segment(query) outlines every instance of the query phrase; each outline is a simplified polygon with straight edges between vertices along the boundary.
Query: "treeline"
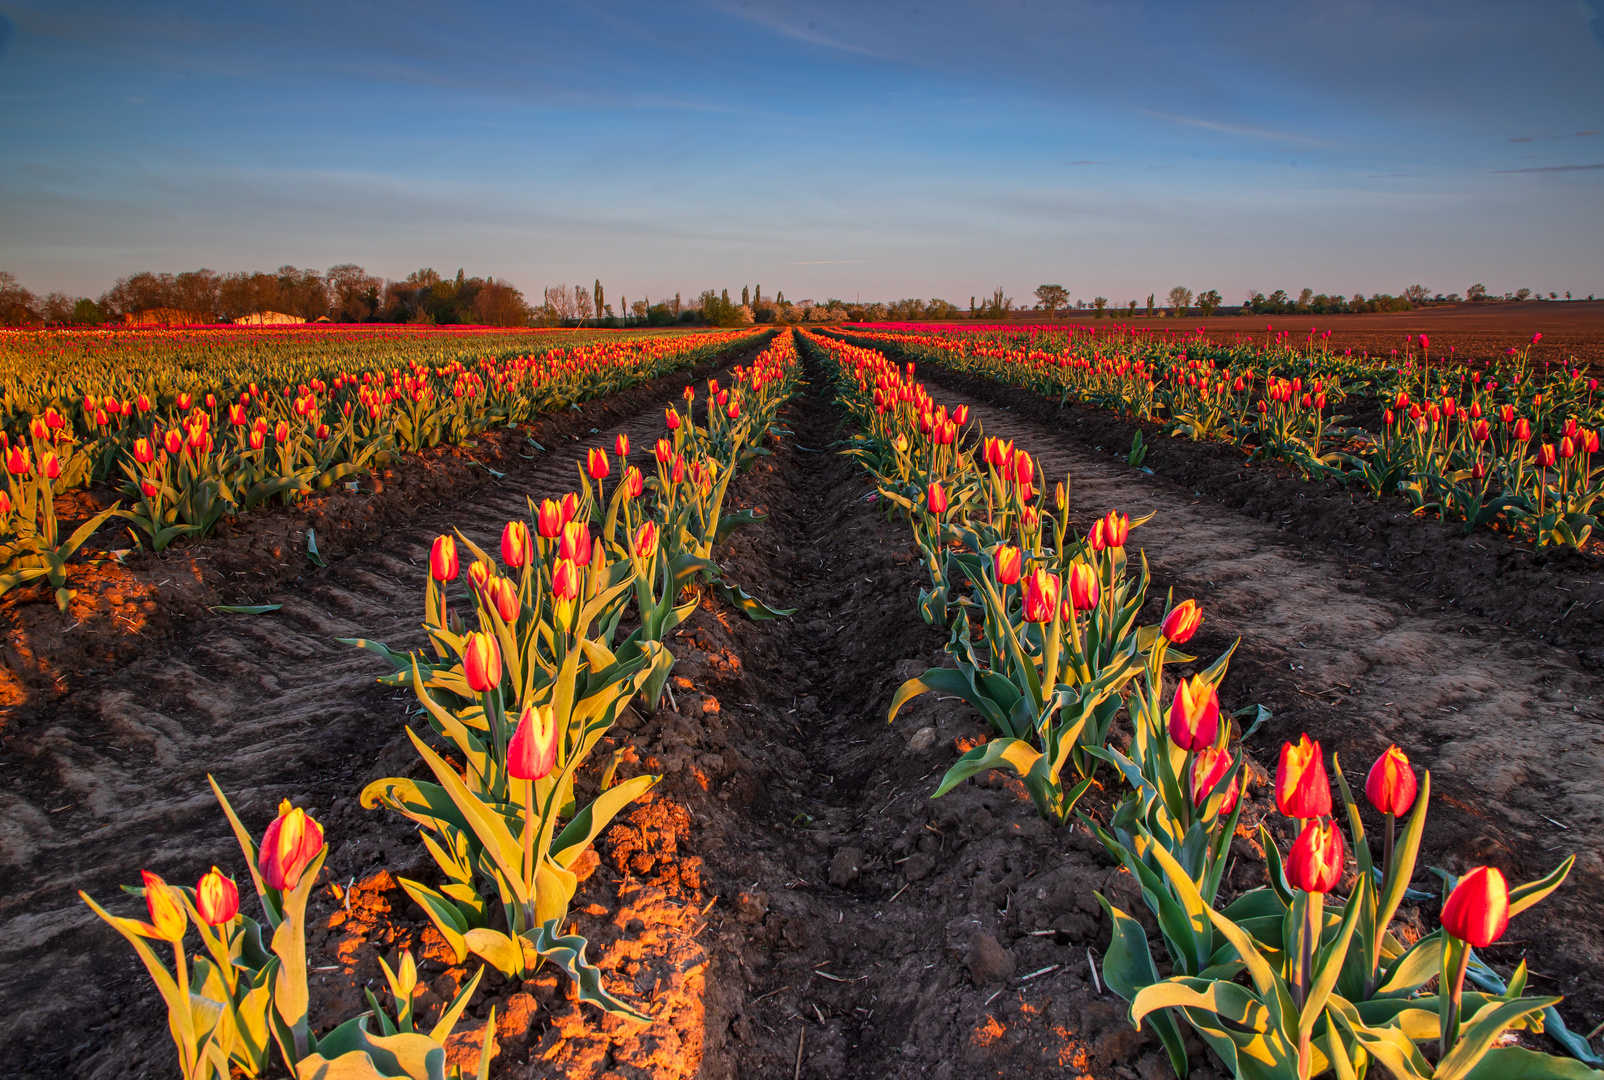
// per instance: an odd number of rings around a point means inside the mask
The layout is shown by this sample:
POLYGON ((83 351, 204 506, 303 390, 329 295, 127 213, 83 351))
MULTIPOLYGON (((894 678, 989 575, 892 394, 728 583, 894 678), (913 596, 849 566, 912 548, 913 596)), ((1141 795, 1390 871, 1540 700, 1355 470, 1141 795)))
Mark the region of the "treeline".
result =
POLYGON ((157 312, 170 322, 210 323, 276 314, 313 321, 527 326, 535 313, 521 292, 505 280, 466 276, 461 268, 451 279, 428 267, 397 281, 382 279, 349 262, 323 271, 284 266, 275 272, 218 273, 207 268, 175 274, 144 271, 120 279, 96 300, 54 292, 39 298, 20 284, 12 274, 0 270, 0 325, 94 325, 157 312))

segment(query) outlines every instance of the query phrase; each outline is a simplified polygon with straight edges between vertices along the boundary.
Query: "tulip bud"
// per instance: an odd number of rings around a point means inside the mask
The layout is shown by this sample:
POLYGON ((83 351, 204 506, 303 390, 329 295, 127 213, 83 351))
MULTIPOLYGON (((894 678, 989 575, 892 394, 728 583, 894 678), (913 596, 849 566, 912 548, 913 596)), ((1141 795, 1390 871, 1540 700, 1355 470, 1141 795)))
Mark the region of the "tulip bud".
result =
POLYGON ((323 848, 324 840, 322 827, 300 808, 293 808, 286 799, 280 804, 279 815, 266 829, 258 856, 258 867, 265 884, 280 891, 294 889, 305 870, 323 848))
POLYGON ((512 623, 520 616, 522 608, 517 589, 508 578, 498 578, 487 592, 498 614, 504 623, 512 623))
POLYGON ((1161 627, 1161 635, 1170 642, 1176 644, 1184 644, 1192 638, 1204 618, 1199 607, 1194 600, 1188 599, 1175 607, 1165 618, 1161 627))
POLYGON ((153 498, 158 494, 159 490, 158 486, 151 480, 147 479, 142 481, 140 486, 143 493, 147 498, 153 498))
POLYGON ((187 929, 188 921, 178 892, 166 884, 162 878, 148 871, 141 870, 150 922, 141 926, 142 936, 173 942, 181 941, 187 929))
POLYGON ((1178 683, 1169 718, 1169 733, 1173 742, 1184 751, 1197 751, 1213 745, 1218 731, 1219 703, 1216 691, 1201 675, 1194 675, 1190 680, 1182 679, 1178 683))
MULTIPOLYGON (((1194 805, 1202 808, 1208 795, 1232 767, 1233 759, 1226 749, 1209 746, 1198 751, 1193 766, 1191 777, 1191 798, 1194 805)), ((1235 807, 1239 794, 1239 784, 1234 779, 1226 791, 1218 813, 1227 816, 1235 807)))
POLYGON ((520 568, 527 564, 532 557, 533 547, 527 524, 521 521, 509 521, 504 528, 501 544, 501 550, 504 564, 510 568, 520 568))
POLYGON ((1055 616, 1059 601, 1059 581, 1057 577, 1038 567, 1027 577, 1024 595, 1024 616, 1027 621, 1040 624, 1050 623, 1055 616))
POLYGON ((1407 756, 1394 744, 1375 762, 1366 779, 1365 792, 1370 803, 1380 812, 1401 816, 1408 812, 1416 797, 1417 782, 1407 756))
POLYGON ((563 527, 558 547, 558 558, 568 560, 579 566, 588 565, 591 557, 591 539, 587 523, 571 521, 563 527))
POLYGON ((463 658, 463 663, 466 680, 473 691, 482 693, 500 685, 502 678, 502 662, 498 643, 493 636, 479 632, 467 634, 467 644, 463 658))
POLYGON ((644 478, 640 468, 631 465, 625 472, 622 478, 622 482, 627 498, 639 498, 644 489, 644 478))
POLYGON ((674 453, 672 444, 667 438, 660 438, 656 443, 654 449, 654 457, 658 463, 666 465, 672 458, 674 453))
POLYGON ((670 406, 665 408, 665 420, 667 428, 671 431, 677 430, 680 426, 681 420, 680 416, 674 408, 670 406))
POLYGON ((537 512, 537 531, 542 538, 553 539, 561 535, 563 523, 563 510, 561 505, 557 500, 547 499, 542 502, 537 512))
POLYGON ((1309 893, 1330 893, 1341 880, 1345 850, 1341 832, 1334 822, 1319 820, 1309 822, 1292 846, 1285 863, 1286 879, 1293 887, 1309 893))
POLYGON ((1068 593, 1071 604, 1077 610, 1089 610, 1097 605, 1100 595, 1100 585, 1095 571, 1090 565, 1083 562, 1077 562, 1071 567, 1068 582, 1068 593))
POLYGON ((1481 866, 1463 875, 1443 906, 1440 919, 1443 929, 1449 934, 1477 948, 1487 948, 1501 937, 1509 922, 1509 900, 1507 883, 1499 869, 1481 866))
POLYGON ((628 435, 624 433, 620 433, 615 440, 615 452, 621 461, 628 458, 630 450, 630 441, 628 435))
POLYGON ((1020 580, 1022 573, 1022 556, 1019 549, 1010 545, 1001 545, 994 551, 994 574, 998 583, 1004 585, 1014 585, 1020 580))
POLYGON ((1541 444, 1537 457, 1540 465, 1546 467, 1553 466, 1556 461, 1556 450, 1554 444, 1541 444))
POLYGON ((148 438, 140 438, 135 440, 133 452, 136 462, 143 464, 149 464, 154 460, 155 450, 148 438))
POLYGON ((1130 527, 1128 516, 1119 514, 1115 511, 1111 510, 1104 519, 1104 538, 1108 548, 1121 549, 1125 547, 1128 538, 1130 527))
POLYGON ((564 495, 561 501, 562 523, 567 524, 573 520, 579 508, 579 497, 577 493, 571 492, 564 495))
POLYGON ((1034 472, 1034 465, 1028 453, 1021 450, 1015 454, 1012 469, 1014 480, 1022 488, 1028 488, 1033 484, 1034 472))
POLYGON ((1514 437, 1522 441, 1528 441, 1531 437, 1531 428, 1527 419, 1523 417, 1516 421, 1514 428, 1514 437))
POLYGON ((580 591, 580 573, 574 563, 566 559, 559 559, 553 570, 552 587, 554 596, 558 601, 571 602, 578 598, 580 591))
POLYGON ((1575 445, 1573 439, 1569 437, 1563 437, 1560 442, 1557 450, 1559 458, 1572 458, 1575 454, 1575 445))
POLYGON ((195 888, 195 907, 202 921, 209 925, 218 926, 227 924, 237 915, 239 907, 239 894, 236 884, 215 866, 200 879, 195 888))
POLYGON ((587 472, 591 479, 596 480, 605 479, 610 473, 610 463, 605 449, 593 448, 587 452, 587 472))
POLYGON ((1061 515, 1067 509, 1068 503, 1068 491, 1064 482, 1056 483, 1054 493, 1055 506, 1061 515))
POLYGON ((948 497, 941 484, 932 481, 927 488, 927 509, 929 513, 938 515, 946 512, 949 506, 948 497))
POLYGON ((558 743, 554 709, 549 705, 536 707, 527 705, 521 715, 507 749, 507 771, 511 777, 525 781, 545 779, 555 768, 558 743))
POLYGON ((636 529, 633 539, 633 550, 636 557, 643 560, 650 559, 657 551, 658 535, 656 523, 648 520, 636 529))
POLYGON ((59 459, 54 453, 46 451, 40 459, 40 468, 46 478, 53 480, 58 479, 61 474, 59 459))
POLYGON ((430 565, 431 573, 435 580, 442 583, 455 580, 459 571, 459 561, 454 538, 448 534, 442 534, 436 538, 431 548, 430 565))
POLYGON ((1325 772, 1320 744, 1303 734, 1297 744, 1286 742, 1281 751, 1275 783, 1275 796, 1278 810, 1286 816, 1305 819, 1325 816, 1331 812, 1332 802, 1329 780, 1325 772))

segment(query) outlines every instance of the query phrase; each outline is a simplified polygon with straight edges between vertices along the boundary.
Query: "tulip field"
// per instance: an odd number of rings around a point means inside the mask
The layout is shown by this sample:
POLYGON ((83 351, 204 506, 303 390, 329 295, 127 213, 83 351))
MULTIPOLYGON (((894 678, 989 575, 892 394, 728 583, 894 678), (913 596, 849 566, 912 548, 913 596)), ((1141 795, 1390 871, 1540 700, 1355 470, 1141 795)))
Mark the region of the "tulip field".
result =
POLYGON ((1598 534, 1604 395, 1590 370, 1527 336, 1493 355, 1458 356, 1438 331, 1381 358, 1320 339, 1079 326, 895 325, 692 332, 340 330, 27 333, 0 338, 1 541, 0 846, 6 1056, 20 1077, 576 1078, 897 1077, 1604 1079, 1604 648, 1604 572, 1598 534))

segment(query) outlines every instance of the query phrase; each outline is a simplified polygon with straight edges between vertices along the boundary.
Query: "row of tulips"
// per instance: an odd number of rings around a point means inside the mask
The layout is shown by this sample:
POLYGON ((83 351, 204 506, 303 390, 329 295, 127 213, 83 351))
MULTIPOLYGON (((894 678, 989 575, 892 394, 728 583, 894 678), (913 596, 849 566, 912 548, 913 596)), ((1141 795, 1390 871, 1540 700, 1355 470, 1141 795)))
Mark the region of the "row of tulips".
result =
POLYGON ((271 501, 295 499, 387 463, 399 454, 447 443, 462 444, 492 427, 524 424, 537 414, 608 394, 700 361, 755 337, 747 332, 733 331, 689 336, 636 336, 521 355, 450 359, 441 365, 403 356, 404 362, 361 372, 317 370, 294 382, 274 380, 271 358, 244 384, 208 383, 205 389, 173 389, 194 384, 157 368, 137 377, 126 371, 110 389, 62 380, 9 393, 0 438, 9 489, 0 517, 0 591, 48 576, 63 606, 72 594, 65 587, 66 561, 78 548, 56 537, 54 499, 67 490, 101 480, 120 484, 129 508, 115 507, 94 522, 96 529, 109 515, 125 519, 152 550, 161 551, 176 539, 205 537, 223 520, 271 501))
POLYGON ((1087 329, 1047 339, 1027 331, 958 333, 858 332, 847 339, 885 349, 903 359, 932 360, 957 371, 1027 388, 1049 398, 1116 410, 1131 419, 1158 422, 1168 434, 1252 446, 1252 456, 1285 460, 1310 478, 1351 481, 1377 497, 1398 493, 1421 511, 1464 522, 1467 531, 1497 523, 1540 544, 1585 545, 1596 522, 1593 510, 1604 490, 1604 470, 1594 464, 1604 412, 1596 381, 1573 369, 1534 370, 1529 347, 1484 370, 1431 364, 1427 336, 1409 337, 1404 356, 1372 360, 1288 347, 1283 342, 1222 345, 1194 335, 1166 335, 1087 329), (1342 426, 1350 419, 1335 412, 1346 404, 1379 413, 1371 428, 1342 426))
MULTIPOLYGON (((570 975, 579 999, 628 1020, 650 1018, 608 991, 581 935, 564 932, 579 879, 575 865, 613 818, 662 779, 654 775, 620 778, 618 754, 585 781, 580 773, 623 709, 635 701, 654 709, 674 660, 662 640, 709 592, 725 596, 755 619, 782 616, 725 581, 711 554, 734 529, 762 519, 752 511, 721 511, 730 480, 769 451, 761 444, 781 430, 776 415, 797 384, 800 358, 787 336, 732 373, 729 386, 709 381, 704 399, 688 386, 682 403, 665 410, 664 436, 645 454, 625 437, 587 452, 574 493, 530 506, 530 517, 503 525, 498 561, 460 533, 439 536, 430 552, 423 617, 428 647, 403 654, 361 638, 348 642, 384 656, 396 670, 380 682, 413 689, 434 737, 408 733, 431 779, 385 778, 363 789, 364 807, 387 806, 414 821, 439 873, 439 885, 400 878, 459 963, 475 955, 510 978, 527 979, 548 962, 570 975)), ((418 970, 410 954, 385 972, 394 1002, 393 1019, 369 991, 370 1012, 318 1038, 309 1023, 305 949, 306 903, 326 854, 320 826, 286 802, 258 848, 214 784, 241 846, 271 931, 267 948, 259 924, 241 914, 236 884, 215 868, 189 890, 145 874, 149 923, 113 916, 84 899, 132 943, 164 997, 185 1080, 263 1074, 273 1046, 299 1078, 445 1077, 443 1045, 483 975, 483 965, 425 1033, 411 1011, 418 970), (150 949, 151 940, 173 943, 171 969, 150 949), (192 924, 202 944, 192 956, 183 943, 192 924)), ((492 1012, 477 1074, 483 1080, 495 1053, 492 1012)))
POLYGON ((1402 1078, 1599 1077, 1585 1063, 1508 1045, 1507 1030, 1547 1030, 1580 1056, 1592 1056, 1553 1011, 1558 998, 1525 996, 1525 964, 1504 984, 1472 951, 1496 943, 1510 919, 1558 887, 1574 862, 1569 858, 1545 879, 1510 889, 1497 868, 1481 867, 1448 884, 1441 929, 1407 945, 1390 927, 1414 875, 1430 794, 1430 774, 1417 778, 1402 750, 1390 747, 1366 776, 1366 797, 1385 822, 1381 863, 1375 864, 1360 813, 1334 754, 1330 760, 1344 801, 1336 816, 1325 756, 1306 736, 1283 747, 1273 790, 1278 810, 1293 821, 1294 841, 1284 857, 1266 827, 1258 829, 1271 884, 1221 903, 1229 845, 1241 821, 1244 754, 1217 694, 1230 652, 1167 694, 1163 667, 1194 660, 1177 650, 1194 636, 1204 616, 1192 600, 1170 605, 1156 626, 1136 626, 1144 588, 1120 592, 1130 524, 1112 511, 1079 540, 1066 534, 1067 480, 1054 493, 1059 520, 1031 494, 1032 468, 1022 449, 985 438, 966 439, 964 411, 939 407, 906 369, 874 350, 813 336, 809 347, 828 367, 861 433, 848 450, 873 472, 881 498, 910 524, 932 570, 934 589, 921 595, 921 611, 930 622, 957 608, 949 647, 957 666, 932 670, 898 690, 890 712, 931 688, 966 699, 998 732, 950 768, 936 795, 986 768, 1012 768, 1048 819, 1062 823, 1099 764, 1107 764, 1128 789, 1106 824, 1079 817, 1138 882, 1160 933, 1170 975, 1162 978, 1143 924, 1099 896, 1114 928, 1102 975, 1130 1003, 1133 1023, 1152 1025, 1179 1076, 1189 1069, 1181 1025, 1190 1025, 1240 1078, 1362 1077, 1377 1063, 1402 1078), (1071 759, 1091 766, 1070 793, 1046 781, 1071 759), (1107 744, 1108 728, 1123 710, 1133 736, 1125 752, 1107 744), (984 663, 977 662, 968 611, 983 613, 984 663), (1115 634, 1100 633, 1108 593, 1120 596, 1115 634), (956 596, 955 574, 969 582, 969 596, 956 596), (1327 911, 1326 899, 1341 888, 1340 909, 1327 911))

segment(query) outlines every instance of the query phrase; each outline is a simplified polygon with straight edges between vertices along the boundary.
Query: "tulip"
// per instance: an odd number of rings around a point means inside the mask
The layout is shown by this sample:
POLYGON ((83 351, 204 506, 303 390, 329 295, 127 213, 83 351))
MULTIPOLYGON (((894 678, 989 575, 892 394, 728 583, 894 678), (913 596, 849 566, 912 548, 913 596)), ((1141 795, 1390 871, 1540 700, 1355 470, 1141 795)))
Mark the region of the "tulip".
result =
POLYGON ((1078 562, 1071 567, 1068 583, 1068 591, 1070 602, 1076 610, 1089 610, 1097 605, 1100 595, 1100 586, 1096 573, 1088 563, 1078 562))
POLYGON ((291 890, 295 888, 305 870, 323 848, 324 840, 322 827, 300 808, 293 808, 286 799, 280 806, 279 815, 266 829, 258 856, 258 867, 265 884, 276 890, 291 890))
POLYGON ((0 489, 0 516, 11 513, 12 507, 8 494, 4 491, 0 489))
POLYGON ((1516 421, 1514 428, 1514 437, 1522 441, 1529 441, 1531 437, 1531 428, 1527 419, 1523 417, 1516 421))
POLYGON ((599 481, 606 478, 610 473, 610 463, 605 449, 599 448, 592 448, 587 453, 587 472, 591 479, 599 481))
POLYGON ((1556 449, 1554 445, 1546 443, 1541 445, 1537 455, 1538 463, 1544 467, 1549 467, 1554 465, 1556 461, 1556 449))
POLYGON ((179 893, 166 884, 162 878, 148 871, 141 870, 150 922, 139 927, 143 936, 176 943, 184 937, 188 923, 179 893))
POLYGON ((1321 817, 1331 813, 1332 801, 1329 780, 1325 772, 1320 744, 1303 734, 1297 744, 1285 743, 1281 751, 1275 782, 1275 796, 1278 809, 1284 815, 1300 819, 1321 817))
POLYGON ((1038 567, 1027 577, 1024 595, 1024 616, 1027 621, 1045 625, 1053 620, 1059 603, 1059 581, 1057 577, 1038 567))
POLYGON ((1087 534, 1087 543, 1093 552, 1101 553, 1108 546, 1106 538, 1103 519, 1098 519, 1087 534))
POLYGON ((1333 891, 1341 879, 1345 848, 1340 830, 1334 822, 1318 820, 1308 823, 1292 846, 1285 863, 1286 880, 1295 888, 1306 892, 1324 894, 1333 891))
POLYGON ((155 450, 148 438, 140 438, 135 440, 133 451, 136 462, 143 464, 149 464, 154 460, 155 450))
POLYGON ((502 661, 498 643, 493 636, 478 631, 467 635, 467 644, 463 657, 463 664, 466 680, 473 691, 483 693, 499 686, 502 679, 502 661))
POLYGON ((1034 465, 1028 453, 1020 451, 1015 454, 1012 471, 1015 482, 1022 488, 1029 489, 1033 483, 1034 473, 1034 465))
POLYGON ((681 419, 676 409, 670 406, 665 408, 665 420, 667 428, 672 431, 676 430, 680 427, 681 419))
POLYGON ((622 462, 629 456, 630 448, 630 441, 627 434, 621 433, 615 438, 615 452, 622 462))
POLYGON ((448 534, 442 534, 436 538, 431 548, 430 563, 431 574, 436 581, 442 583, 455 580, 459 572, 459 560, 454 538, 448 534))
POLYGON ((1169 718, 1169 733, 1172 740, 1178 747, 1189 752, 1197 751, 1213 745, 1218 731, 1219 715, 1219 703, 1216 691, 1201 675, 1195 675, 1189 680, 1183 679, 1178 683, 1169 718))
POLYGON ((654 456, 658 463, 666 466, 672 458, 674 453, 672 444, 667 438, 660 438, 656 443, 654 449, 654 456))
POLYGON ((1179 604, 1166 615, 1161 627, 1161 635, 1168 641, 1175 644, 1183 644, 1191 639, 1203 620, 1201 610, 1194 600, 1188 599, 1179 604))
POLYGON ((566 621, 571 612, 573 602, 578 598, 581 588, 580 571, 574 563, 566 559, 559 559, 553 570, 552 579, 552 589, 554 597, 558 603, 560 616, 566 621))
POLYGON ((644 478, 640 468, 631 465, 623 475, 622 482, 627 498, 639 498, 644 489, 644 478))
POLYGON ((649 559, 656 553, 658 541, 658 532, 655 522, 648 520, 638 527, 633 538, 633 551, 636 557, 643 560, 649 559))
POLYGON ((570 561, 579 566, 585 566, 590 562, 592 549, 588 523, 571 521, 563 527, 558 547, 558 558, 570 561))
POLYGON ((503 622, 509 624, 515 621, 521 613, 522 608, 517 589, 508 578, 499 578, 488 591, 489 597, 503 622))
POLYGON ((140 486, 143 493, 147 498, 153 498, 158 494, 159 490, 158 486, 153 482, 148 479, 142 481, 140 486))
POLYGON ((59 458, 53 453, 46 451, 42 457, 40 463, 41 470, 46 478, 53 480, 58 479, 61 474, 59 458))
POLYGON ((1509 919, 1509 903, 1507 883, 1498 869, 1482 865, 1463 875, 1443 906, 1440 921, 1446 932, 1474 947, 1485 948, 1496 942, 1506 929, 1509 919))
MULTIPOLYGON (((1191 798, 1194 805, 1202 809, 1209 794, 1235 763, 1226 749, 1209 746, 1199 750, 1194 760, 1191 776, 1191 798)), ((1234 779, 1225 793, 1218 812, 1221 816, 1230 814, 1235 807, 1239 796, 1239 783, 1234 779)))
POLYGON ((510 568, 521 568, 531 560, 533 547, 527 524, 521 521, 509 521, 504 528, 501 543, 501 548, 504 564, 510 568))
POLYGON ((1010 545, 1001 545, 994 551, 994 575, 999 584, 1006 585, 1016 584, 1022 576, 1022 556, 1019 549, 1010 545))
POLYGON ((571 492, 564 495, 561 501, 562 520, 565 525, 573 520, 579 508, 579 497, 577 493, 571 492))
POLYGON ((543 538, 552 539, 559 537, 564 523, 562 506, 558 501, 551 499, 545 499, 538 509, 536 521, 538 534, 543 538))
POLYGON ((927 490, 927 509, 929 513, 938 515, 946 512, 949 506, 948 497, 943 487, 938 482, 931 482, 927 490))
POLYGON ((239 894, 236 884, 215 866, 200 879, 195 888, 195 907, 202 921, 209 925, 218 926, 227 924, 237 915, 239 907, 239 894))
POLYGON ((167 453, 176 455, 182 451, 183 447, 183 439, 181 433, 175 429, 169 429, 164 436, 164 446, 167 453))
POLYGON ((528 706, 523 710, 508 746, 507 761, 507 774, 516 779, 531 781, 544 779, 554 771, 558 744, 554 708, 549 705, 539 707, 528 706))
POLYGON ((1406 814, 1414 802, 1417 791, 1417 782, 1407 756, 1394 744, 1376 760, 1366 779, 1365 793, 1372 806, 1382 813, 1397 816, 1406 814))

